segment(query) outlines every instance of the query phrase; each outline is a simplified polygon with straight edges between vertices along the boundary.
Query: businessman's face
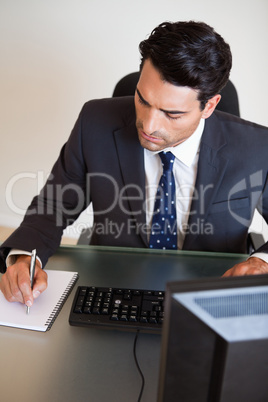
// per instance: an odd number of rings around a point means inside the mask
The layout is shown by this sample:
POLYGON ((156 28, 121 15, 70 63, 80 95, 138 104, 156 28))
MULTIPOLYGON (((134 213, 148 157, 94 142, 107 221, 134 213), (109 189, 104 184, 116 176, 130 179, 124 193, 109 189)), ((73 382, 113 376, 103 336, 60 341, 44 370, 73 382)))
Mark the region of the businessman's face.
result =
POLYGON ((152 151, 158 151, 168 147, 173 147, 184 141, 194 133, 199 123, 201 118, 206 118, 210 116, 214 110, 220 98, 219 94, 207 102, 204 110, 200 111, 200 103, 197 99, 197 92, 189 87, 180 87, 163 81, 158 71, 148 58, 143 66, 135 95, 136 123, 139 139, 142 146, 152 151))

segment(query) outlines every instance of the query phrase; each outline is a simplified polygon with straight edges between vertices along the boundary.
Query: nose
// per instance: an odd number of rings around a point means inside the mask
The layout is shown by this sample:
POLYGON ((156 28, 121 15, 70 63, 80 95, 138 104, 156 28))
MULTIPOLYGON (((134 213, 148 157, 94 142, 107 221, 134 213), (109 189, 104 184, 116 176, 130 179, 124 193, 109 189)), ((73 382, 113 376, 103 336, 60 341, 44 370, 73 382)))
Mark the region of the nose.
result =
POLYGON ((143 128, 144 132, 148 135, 151 135, 160 129, 159 124, 159 117, 157 111, 150 108, 151 109, 147 109, 143 116, 143 128))

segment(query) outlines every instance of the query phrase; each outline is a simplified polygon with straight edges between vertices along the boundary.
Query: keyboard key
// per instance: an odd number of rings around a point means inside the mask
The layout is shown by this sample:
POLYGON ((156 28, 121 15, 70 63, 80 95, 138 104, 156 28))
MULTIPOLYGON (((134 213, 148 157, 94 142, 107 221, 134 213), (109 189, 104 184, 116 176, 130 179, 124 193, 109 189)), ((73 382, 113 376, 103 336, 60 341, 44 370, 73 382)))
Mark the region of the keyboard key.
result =
POLYGON ((164 296, 147 295, 146 295, 144 296, 144 300, 154 301, 154 302, 158 301, 162 301, 164 300, 164 296))
POLYGON ((104 301, 104 303, 110 303, 111 302, 111 298, 105 298, 104 301))
POLYGON ((144 291, 144 295, 146 296, 150 296, 153 295, 153 291, 144 291))
POLYGON ((82 297, 79 297, 76 304, 78 305, 76 306, 82 306, 84 302, 85 298, 84 300, 84 297, 80 298, 82 297))
POLYGON ((155 291, 153 294, 156 296, 163 296, 164 298, 164 292, 160 291, 155 291))
POLYGON ((80 290, 79 294, 80 296, 84 296, 86 294, 87 288, 85 287, 81 287, 80 290))
POLYGON ((147 317, 148 313, 148 311, 147 310, 143 310, 142 312, 141 310, 141 316, 143 316, 147 317))
POLYGON ((148 321, 146 316, 142 316, 140 319, 140 322, 145 323, 149 322, 148 321))
POLYGON ((124 294, 123 293, 123 290, 119 289, 118 288, 115 292, 115 294, 120 295, 124 294))

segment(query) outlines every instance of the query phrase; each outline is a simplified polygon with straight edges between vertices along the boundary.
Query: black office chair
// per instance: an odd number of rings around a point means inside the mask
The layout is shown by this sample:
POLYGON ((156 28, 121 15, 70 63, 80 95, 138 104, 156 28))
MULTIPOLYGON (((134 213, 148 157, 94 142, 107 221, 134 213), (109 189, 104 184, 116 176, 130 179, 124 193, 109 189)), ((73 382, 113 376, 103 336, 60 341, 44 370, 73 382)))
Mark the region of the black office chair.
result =
MULTIPOLYGON (((221 96, 222 96, 221 100, 217 106, 217 109, 240 117, 239 105, 238 96, 236 89, 232 82, 229 80, 226 85, 221 92, 221 96)), ((134 72, 125 76, 121 79, 119 81, 115 87, 114 91, 112 96, 114 97, 127 96, 134 95, 137 83, 139 79, 140 73, 138 72, 134 72)))

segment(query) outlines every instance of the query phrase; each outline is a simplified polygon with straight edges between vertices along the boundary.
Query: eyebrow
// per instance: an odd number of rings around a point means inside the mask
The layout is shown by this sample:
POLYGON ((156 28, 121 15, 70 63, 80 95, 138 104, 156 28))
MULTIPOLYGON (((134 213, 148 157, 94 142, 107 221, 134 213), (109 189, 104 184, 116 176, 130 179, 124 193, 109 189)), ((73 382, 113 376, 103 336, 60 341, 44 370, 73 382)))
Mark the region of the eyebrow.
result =
MULTIPOLYGON (((183 114, 188 113, 184 111, 168 110, 167 110, 160 108, 159 110, 167 114, 171 114, 175 115, 178 114, 183 114)), ((138 88, 136 86, 136 90, 139 97, 142 101, 145 104, 149 106, 150 106, 149 102, 144 99, 140 92, 138 88)))

